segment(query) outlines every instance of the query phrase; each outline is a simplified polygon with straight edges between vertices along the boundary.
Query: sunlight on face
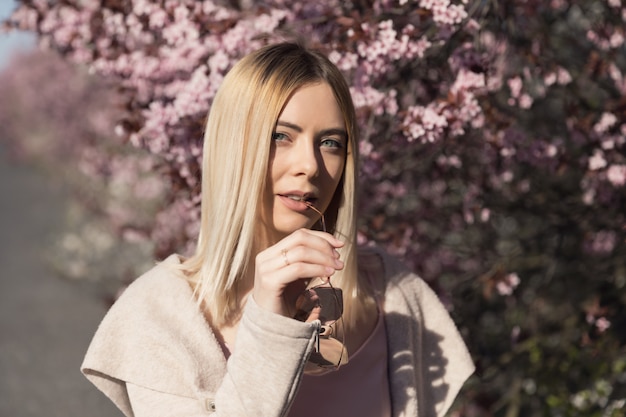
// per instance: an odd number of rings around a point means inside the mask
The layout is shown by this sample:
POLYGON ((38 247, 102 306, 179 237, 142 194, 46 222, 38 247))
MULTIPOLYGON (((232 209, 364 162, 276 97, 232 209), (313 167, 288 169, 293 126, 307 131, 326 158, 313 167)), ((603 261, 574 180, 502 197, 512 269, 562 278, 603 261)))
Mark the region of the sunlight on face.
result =
POLYGON ((292 95, 278 119, 272 139, 268 177, 268 184, 264 200, 263 221, 269 232, 272 240, 276 241, 300 228, 309 228, 320 218, 317 213, 306 206, 311 203, 319 212, 324 212, 330 203, 343 174, 348 143, 343 114, 328 83, 318 83, 303 86, 292 95))

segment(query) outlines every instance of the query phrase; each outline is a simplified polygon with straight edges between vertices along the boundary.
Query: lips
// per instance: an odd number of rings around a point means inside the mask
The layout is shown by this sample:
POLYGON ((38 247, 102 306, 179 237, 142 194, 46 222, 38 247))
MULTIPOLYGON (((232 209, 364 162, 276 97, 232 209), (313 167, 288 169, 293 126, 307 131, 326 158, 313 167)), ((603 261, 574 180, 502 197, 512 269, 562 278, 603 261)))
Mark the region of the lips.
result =
POLYGON ((309 193, 305 193, 297 191, 291 192, 278 194, 279 199, 283 202, 283 204, 294 211, 303 212, 309 209, 309 205, 314 205, 317 199, 313 194, 309 193))

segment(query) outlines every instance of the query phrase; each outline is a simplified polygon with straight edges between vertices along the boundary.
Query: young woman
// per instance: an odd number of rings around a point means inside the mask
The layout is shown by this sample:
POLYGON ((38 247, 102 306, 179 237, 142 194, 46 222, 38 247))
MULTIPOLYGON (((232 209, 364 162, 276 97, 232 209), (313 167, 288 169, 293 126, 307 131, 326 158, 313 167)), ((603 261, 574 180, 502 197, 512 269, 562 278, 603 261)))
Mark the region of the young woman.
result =
POLYGON ((128 416, 185 417, 208 415, 236 417, 304 416, 443 416, 474 367, 451 318, 426 284, 376 248, 356 249, 355 208, 358 148, 354 109, 347 84, 336 67, 322 55, 297 44, 283 43, 263 48, 245 57, 229 72, 215 98, 206 126, 203 161, 201 230, 196 253, 187 260, 174 254, 135 281, 122 295, 101 323, 84 360, 82 372, 128 416))

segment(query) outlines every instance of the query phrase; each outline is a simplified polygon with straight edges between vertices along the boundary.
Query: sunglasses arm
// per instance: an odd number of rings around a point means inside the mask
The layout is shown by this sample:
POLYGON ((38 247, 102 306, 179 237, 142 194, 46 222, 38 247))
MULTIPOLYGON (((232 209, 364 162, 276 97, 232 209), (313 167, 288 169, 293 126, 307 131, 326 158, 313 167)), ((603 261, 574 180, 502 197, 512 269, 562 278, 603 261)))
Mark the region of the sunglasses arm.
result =
POLYGON ((322 329, 321 321, 319 320, 314 320, 313 324, 314 323, 316 327, 315 334, 315 342, 316 348, 315 348, 317 352, 320 352, 320 336, 322 329))

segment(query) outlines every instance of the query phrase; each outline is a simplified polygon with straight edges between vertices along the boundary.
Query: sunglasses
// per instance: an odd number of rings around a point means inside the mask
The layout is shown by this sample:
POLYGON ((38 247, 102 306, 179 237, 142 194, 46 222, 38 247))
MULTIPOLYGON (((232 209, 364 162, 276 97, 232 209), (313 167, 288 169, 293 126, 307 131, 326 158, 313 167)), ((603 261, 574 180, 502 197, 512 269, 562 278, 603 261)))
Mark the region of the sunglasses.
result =
MULTIPOLYGON (((345 330, 343 320, 343 294, 341 289, 333 287, 328 277, 321 277, 322 283, 306 289, 296 300, 296 312, 295 319, 302 321, 320 320, 321 326, 316 337, 316 344, 305 368, 305 372, 309 374, 318 374, 335 369, 348 362, 348 354, 344 343, 337 338, 341 337, 345 343, 345 330)), ((322 230, 326 233, 326 227, 323 213, 316 209, 312 204, 305 202, 308 207, 320 215, 322 230)))

